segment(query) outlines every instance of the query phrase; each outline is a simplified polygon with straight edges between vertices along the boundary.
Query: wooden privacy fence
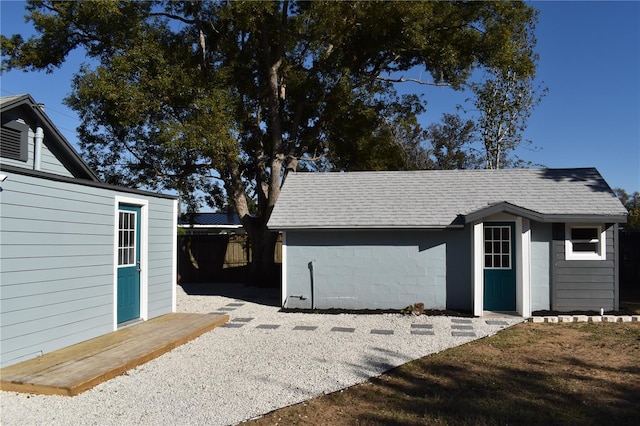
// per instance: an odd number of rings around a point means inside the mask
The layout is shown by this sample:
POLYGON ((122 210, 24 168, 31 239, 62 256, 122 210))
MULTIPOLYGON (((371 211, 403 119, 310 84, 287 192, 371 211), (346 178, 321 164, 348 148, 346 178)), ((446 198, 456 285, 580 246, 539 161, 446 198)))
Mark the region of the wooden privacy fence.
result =
POLYGON ((235 267, 248 265, 252 259, 252 253, 248 239, 245 235, 233 235, 228 238, 223 264, 223 268, 235 267))
MULTIPOLYGON (((246 282, 247 265, 252 261, 252 251, 247 235, 191 235, 178 237, 178 274, 179 282, 186 283, 221 282, 246 282)), ((273 261, 279 265, 282 261, 282 237, 278 234, 273 261)))
MULTIPOLYGON (((249 241, 246 235, 231 235, 228 240, 224 259, 223 268, 228 268, 248 265, 252 260, 252 252, 249 241)), ((282 263, 282 235, 278 234, 274 256, 274 263, 282 263)))
POLYGON ((620 270, 620 288, 624 290, 640 294, 640 230, 621 230, 619 234, 620 238, 620 242, 619 247, 621 256, 619 264, 620 270))

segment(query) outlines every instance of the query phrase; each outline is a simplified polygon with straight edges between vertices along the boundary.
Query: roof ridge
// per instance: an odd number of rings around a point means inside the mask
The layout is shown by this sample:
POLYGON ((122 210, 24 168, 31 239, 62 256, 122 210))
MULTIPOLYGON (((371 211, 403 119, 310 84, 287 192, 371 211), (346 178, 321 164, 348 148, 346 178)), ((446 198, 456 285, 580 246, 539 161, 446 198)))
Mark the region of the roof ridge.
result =
POLYGON ((290 175, 315 175, 319 176, 334 175, 378 174, 392 174, 433 173, 489 173, 512 172, 527 172, 550 171, 576 171, 593 170, 597 171, 597 167, 581 167, 559 168, 548 168, 543 167, 539 168, 517 168, 495 169, 431 169, 409 170, 368 170, 346 171, 332 171, 314 172, 310 171, 296 172, 291 173, 290 175))

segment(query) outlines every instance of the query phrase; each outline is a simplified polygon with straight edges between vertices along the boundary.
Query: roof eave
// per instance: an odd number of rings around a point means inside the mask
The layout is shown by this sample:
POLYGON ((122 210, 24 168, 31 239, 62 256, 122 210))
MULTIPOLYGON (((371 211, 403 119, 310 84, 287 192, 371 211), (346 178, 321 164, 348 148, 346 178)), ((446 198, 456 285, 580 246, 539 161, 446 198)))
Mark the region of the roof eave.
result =
POLYGON ((456 224, 454 225, 298 225, 276 226, 269 225, 269 228, 273 230, 283 231, 300 230, 298 231, 325 230, 350 230, 355 231, 378 230, 395 230, 399 231, 422 230, 435 230, 458 229, 464 228, 464 225, 460 224, 456 224))
POLYGON ((519 216, 539 222, 546 223, 571 222, 575 223, 579 222, 590 223, 626 223, 626 214, 590 214, 578 213, 548 214, 542 213, 528 209, 506 202, 499 202, 465 215, 462 215, 465 223, 473 223, 499 213, 507 213, 519 216))
POLYGON ((231 225, 233 224, 227 225, 217 225, 187 224, 180 224, 179 222, 178 227, 179 227, 187 229, 192 229, 190 228, 199 229, 237 229, 242 228, 242 225, 231 225))
POLYGON ((564 222, 581 223, 627 223, 627 214, 598 215, 584 214, 549 214, 547 215, 543 215, 541 222, 552 223, 564 222))
POLYGON ((69 183, 84 186, 109 190, 120 192, 167 199, 178 200, 178 196, 153 192, 104 183, 99 181, 95 181, 87 179, 69 177, 41 171, 32 170, 5 164, 0 164, 0 171, 9 172, 21 175, 45 179, 58 182, 69 183))
POLYGON ((462 215, 465 223, 470 223, 478 221, 499 213, 507 213, 528 218, 537 221, 541 221, 543 215, 541 213, 515 205, 505 201, 488 205, 485 207, 464 215, 462 215))

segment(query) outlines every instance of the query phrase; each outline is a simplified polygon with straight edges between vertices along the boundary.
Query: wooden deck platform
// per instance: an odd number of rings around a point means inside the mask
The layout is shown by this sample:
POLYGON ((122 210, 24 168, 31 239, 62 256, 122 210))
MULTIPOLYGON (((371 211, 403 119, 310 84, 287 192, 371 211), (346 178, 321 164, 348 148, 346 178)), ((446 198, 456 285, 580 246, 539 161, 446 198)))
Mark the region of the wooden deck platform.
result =
POLYGON ((1 390, 40 394, 73 396, 85 391, 101 383, 155 358, 229 321, 229 315, 181 313, 172 313, 113 332, 36 358, 0 369, 1 390))

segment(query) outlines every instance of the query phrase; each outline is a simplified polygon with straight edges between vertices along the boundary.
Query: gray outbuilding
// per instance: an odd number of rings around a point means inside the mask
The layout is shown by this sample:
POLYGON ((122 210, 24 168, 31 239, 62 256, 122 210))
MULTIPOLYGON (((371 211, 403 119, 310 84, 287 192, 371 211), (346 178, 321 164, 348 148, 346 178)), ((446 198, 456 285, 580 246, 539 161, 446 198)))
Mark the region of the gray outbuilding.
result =
POLYGON ((2 127, 0 155, 0 310, 1 368, 6 366, 114 331, 129 324, 150 319, 175 311, 176 243, 177 198, 101 183, 52 123, 41 107, 28 95, 0 98, 2 127))
POLYGON ((289 173, 268 226, 283 233, 282 306, 287 308, 400 309, 423 302, 426 309, 458 309, 481 317, 485 311, 516 312, 525 317, 539 310, 582 311, 617 310, 619 305, 618 276, 618 223, 625 223, 627 211, 595 168, 533 169, 324 173, 289 173))

